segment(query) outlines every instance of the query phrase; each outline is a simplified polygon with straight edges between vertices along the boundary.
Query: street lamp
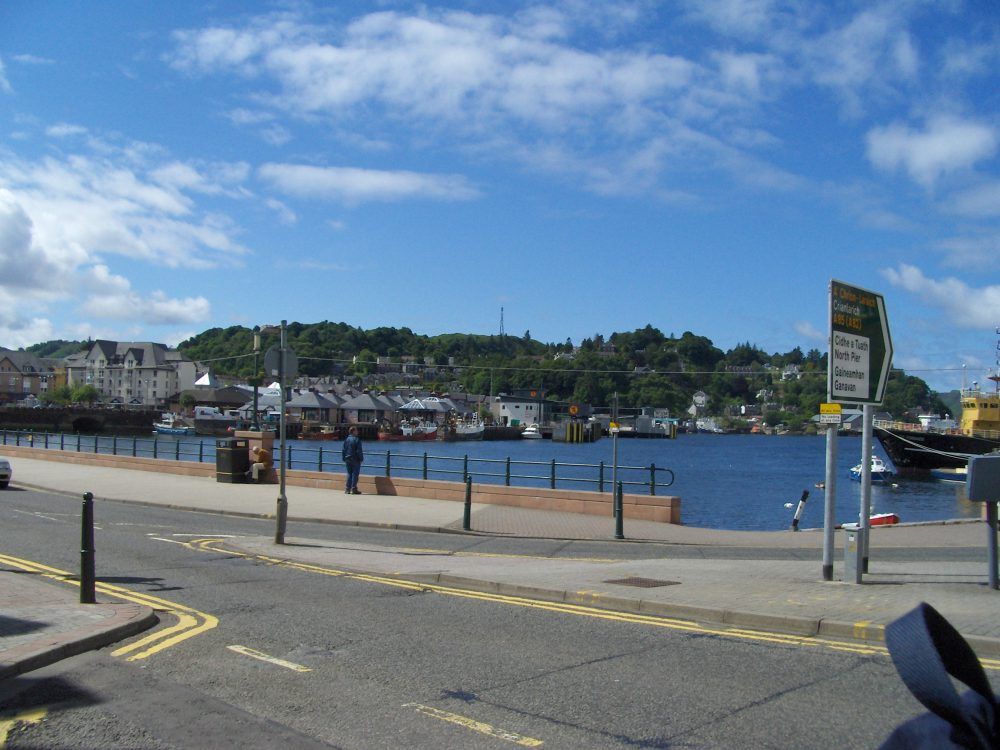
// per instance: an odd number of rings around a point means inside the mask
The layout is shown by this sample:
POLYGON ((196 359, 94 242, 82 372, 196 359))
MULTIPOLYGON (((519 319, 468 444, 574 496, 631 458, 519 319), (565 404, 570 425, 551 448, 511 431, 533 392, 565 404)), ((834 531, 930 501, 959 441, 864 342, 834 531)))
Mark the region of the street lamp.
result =
POLYGON ((286 470, 286 419, 285 415, 286 407, 285 382, 287 367, 286 359, 287 353, 286 331, 287 321, 282 320, 279 328, 268 326, 261 328, 260 333, 272 333, 276 331, 280 332, 280 338, 278 364, 278 373, 280 392, 279 449, 281 457, 279 468, 279 495, 277 499, 275 540, 275 544, 284 544, 284 540, 287 523, 286 470))
POLYGON ((253 349, 254 353, 253 376, 253 410, 250 429, 256 431, 260 431, 258 406, 259 388, 259 357, 261 337, 261 327, 255 325, 253 329, 253 349))

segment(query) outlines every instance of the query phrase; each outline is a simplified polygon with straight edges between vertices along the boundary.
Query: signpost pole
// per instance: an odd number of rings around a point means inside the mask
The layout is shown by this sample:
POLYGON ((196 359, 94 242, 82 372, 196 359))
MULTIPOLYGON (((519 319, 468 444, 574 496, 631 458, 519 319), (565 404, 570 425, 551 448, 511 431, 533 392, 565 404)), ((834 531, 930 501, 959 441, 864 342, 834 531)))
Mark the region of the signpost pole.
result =
POLYGON ((869 543, 871 500, 871 465, 873 422, 873 408, 871 404, 863 404, 862 460, 859 526, 859 544, 862 548, 861 573, 867 573, 869 562, 869 543))
POLYGON ((830 423, 827 427, 826 446, 826 468, 824 488, 825 495, 824 504, 824 529, 822 574, 825 581, 833 581, 833 556, 836 494, 836 475, 837 435, 838 425, 830 423))
POLYGON ((279 494, 276 505, 276 521, 275 544, 284 544, 287 521, 286 472, 287 457, 286 448, 286 396, 285 392, 286 364, 286 321, 282 319, 280 331, 279 383, 281 392, 280 398, 279 440, 281 459, 279 466, 279 494))

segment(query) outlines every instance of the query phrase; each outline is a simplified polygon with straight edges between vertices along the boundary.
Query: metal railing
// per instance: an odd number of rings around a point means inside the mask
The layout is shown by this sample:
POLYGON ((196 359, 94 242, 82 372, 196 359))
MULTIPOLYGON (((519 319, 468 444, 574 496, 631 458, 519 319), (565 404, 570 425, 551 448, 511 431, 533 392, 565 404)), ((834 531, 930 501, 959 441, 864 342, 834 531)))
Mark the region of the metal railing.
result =
MULTIPOLYGON (((430 454, 367 450, 362 473, 388 477, 399 475, 466 483, 470 478, 480 483, 549 488, 580 486, 602 493, 613 491, 612 480, 613 467, 602 461, 596 464, 559 462, 554 459, 547 461, 524 461, 507 458, 478 458, 468 456, 436 456, 430 454)), ((166 438, 121 437, 28 431, 0 430, 1 444, 83 453, 216 463, 216 442, 195 439, 186 440, 181 436, 166 438)), ((286 443, 285 456, 275 447, 277 461, 285 460, 286 469, 325 472, 340 472, 343 466, 339 443, 330 448, 305 446, 286 443)), ((617 466, 617 480, 625 487, 641 488, 651 495, 674 484, 674 471, 651 464, 647 466, 617 466)))

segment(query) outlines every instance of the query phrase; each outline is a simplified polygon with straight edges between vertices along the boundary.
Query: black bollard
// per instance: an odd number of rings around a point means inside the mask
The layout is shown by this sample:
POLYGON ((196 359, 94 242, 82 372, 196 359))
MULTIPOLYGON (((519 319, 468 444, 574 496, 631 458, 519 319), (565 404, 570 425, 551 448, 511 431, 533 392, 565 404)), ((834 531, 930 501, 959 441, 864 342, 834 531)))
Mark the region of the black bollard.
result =
POLYGON ((622 482, 619 480, 615 492, 615 539, 624 539, 623 526, 623 493, 622 482))
POLYGON ((463 530, 467 531, 471 530, 471 509, 472 487, 472 480, 471 476, 466 476, 466 486, 463 519, 463 530))
POLYGON ((83 494, 82 513, 81 542, 80 603, 96 603, 95 586, 95 559, 94 534, 93 493, 88 491, 83 494))
POLYGON ((793 518, 791 529, 793 531, 798 531, 798 529, 800 518, 805 506, 806 501, 809 495, 809 491, 804 489, 793 518))

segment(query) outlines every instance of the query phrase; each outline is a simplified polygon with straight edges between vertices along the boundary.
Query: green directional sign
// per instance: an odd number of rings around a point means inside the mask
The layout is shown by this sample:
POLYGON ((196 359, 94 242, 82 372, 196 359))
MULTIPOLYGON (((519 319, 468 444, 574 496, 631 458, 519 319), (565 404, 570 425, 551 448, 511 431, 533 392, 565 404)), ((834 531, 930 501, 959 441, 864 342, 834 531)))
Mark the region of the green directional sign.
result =
POLYGON ((839 403, 868 404, 882 404, 893 352, 883 295, 831 279, 830 290, 830 351, 828 363, 828 401, 839 403))

